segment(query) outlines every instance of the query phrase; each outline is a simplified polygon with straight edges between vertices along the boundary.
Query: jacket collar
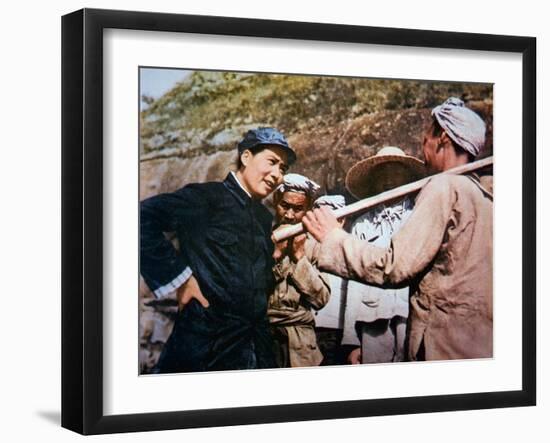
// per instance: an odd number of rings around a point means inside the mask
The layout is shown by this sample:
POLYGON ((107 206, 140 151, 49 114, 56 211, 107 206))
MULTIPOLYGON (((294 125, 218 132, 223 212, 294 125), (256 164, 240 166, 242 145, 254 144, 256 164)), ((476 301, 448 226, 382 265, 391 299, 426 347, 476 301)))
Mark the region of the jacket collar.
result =
POLYGON ((223 183, 226 188, 231 192, 240 204, 244 206, 251 203, 252 199, 242 186, 238 181, 234 173, 230 172, 227 176, 223 183))

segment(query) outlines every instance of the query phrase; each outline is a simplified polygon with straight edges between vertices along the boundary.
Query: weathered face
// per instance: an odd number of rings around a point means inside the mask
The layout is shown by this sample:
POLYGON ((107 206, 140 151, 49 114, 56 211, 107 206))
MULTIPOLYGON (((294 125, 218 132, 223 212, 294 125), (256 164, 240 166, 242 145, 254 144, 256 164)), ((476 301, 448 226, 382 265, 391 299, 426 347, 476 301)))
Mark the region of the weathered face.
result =
POLYGON ((305 193, 291 192, 288 191, 283 193, 283 194, 278 201, 276 207, 276 214, 277 222, 281 224, 295 224, 300 222, 308 209, 309 209, 309 200, 305 193))
POLYGON ((441 134, 437 135, 434 135, 434 123, 427 129, 424 135, 422 147, 426 165, 427 168, 430 173, 436 173, 444 171, 444 149, 442 149, 441 144, 442 139, 441 134))
POLYGON ((268 196, 281 183, 288 168, 288 157, 286 152, 280 146, 266 146, 264 149, 254 154, 250 150, 245 150, 241 155, 242 168, 238 171, 241 182, 254 199, 262 199, 268 196))

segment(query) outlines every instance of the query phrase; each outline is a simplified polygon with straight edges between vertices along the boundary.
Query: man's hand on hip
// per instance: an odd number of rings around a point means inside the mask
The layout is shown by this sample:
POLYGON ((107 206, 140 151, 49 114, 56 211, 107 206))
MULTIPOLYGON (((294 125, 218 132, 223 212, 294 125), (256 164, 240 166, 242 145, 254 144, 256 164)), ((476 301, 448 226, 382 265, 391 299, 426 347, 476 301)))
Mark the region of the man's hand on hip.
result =
POLYGON ((198 300, 201 305, 205 308, 209 308, 209 302, 204 296, 201 291, 198 283, 194 276, 191 276, 183 285, 178 288, 177 292, 177 296, 178 306, 179 310, 183 309, 192 299, 198 300))

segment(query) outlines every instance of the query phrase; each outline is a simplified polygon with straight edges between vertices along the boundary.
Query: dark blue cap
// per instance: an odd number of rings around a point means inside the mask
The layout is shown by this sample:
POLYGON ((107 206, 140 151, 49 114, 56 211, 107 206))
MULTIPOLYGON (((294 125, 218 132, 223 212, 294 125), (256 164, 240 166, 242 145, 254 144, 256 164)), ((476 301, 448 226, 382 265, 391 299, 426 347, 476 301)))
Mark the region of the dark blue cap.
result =
POLYGON ((274 128, 266 127, 260 127, 248 131, 237 147, 240 155, 245 149, 254 150, 255 147, 262 145, 272 145, 279 146, 287 152, 288 158, 288 163, 291 164, 296 161, 296 153, 292 150, 283 134, 274 128))

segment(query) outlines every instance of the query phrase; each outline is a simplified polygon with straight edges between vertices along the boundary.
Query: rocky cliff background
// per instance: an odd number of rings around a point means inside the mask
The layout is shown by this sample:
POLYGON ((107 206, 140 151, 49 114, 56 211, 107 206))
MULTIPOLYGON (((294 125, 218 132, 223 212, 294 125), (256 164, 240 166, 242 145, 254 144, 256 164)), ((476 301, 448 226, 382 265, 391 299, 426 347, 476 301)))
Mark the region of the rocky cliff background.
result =
MULTIPOLYGON (((286 135, 299 158, 290 171, 303 174, 315 180, 325 193, 341 193, 350 198, 344 187, 346 171, 357 161, 375 153, 383 146, 398 146, 408 154, 422 159, 421 144, 423 131, 430 122, 430 109, 452 96, 460 97, 487 122, 487 143, 479 158, 492 155, 493 147, 492 126, 493 88, 490 84, 282 75, 195 71, 160 98, 141 97, 147 106, 140 114, 140 199, 175 190, 189 183, 223 180, 236 161, 236 144, 247 130, 260 126, 274 126, 286 135)), ((150 372, 171 330, 176 311, 175 298, 156 301, 141 281, 140 291, 140 368, 142 373, 150 372)))

